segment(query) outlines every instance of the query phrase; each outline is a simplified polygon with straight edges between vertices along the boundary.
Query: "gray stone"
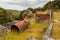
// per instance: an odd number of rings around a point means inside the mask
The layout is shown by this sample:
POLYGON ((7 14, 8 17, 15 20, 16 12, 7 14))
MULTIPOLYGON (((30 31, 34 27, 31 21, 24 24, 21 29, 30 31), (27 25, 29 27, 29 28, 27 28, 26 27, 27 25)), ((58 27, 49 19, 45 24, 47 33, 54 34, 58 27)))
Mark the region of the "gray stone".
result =
POLYGON ((34 37, 31 36, 26 39, 28 40, 38 40, 34 37))
POLYGON ((51 38, 48 36, 44 36, 43 40, 56 40, 52 38, 51 38))
POLYGON ((53 26, 53 23, 51 23, 48 29, 47 30, 47 31, 44 36, 43 39, 44 40, 56 40, 52 38, 50 38, 50 37, 53 26))

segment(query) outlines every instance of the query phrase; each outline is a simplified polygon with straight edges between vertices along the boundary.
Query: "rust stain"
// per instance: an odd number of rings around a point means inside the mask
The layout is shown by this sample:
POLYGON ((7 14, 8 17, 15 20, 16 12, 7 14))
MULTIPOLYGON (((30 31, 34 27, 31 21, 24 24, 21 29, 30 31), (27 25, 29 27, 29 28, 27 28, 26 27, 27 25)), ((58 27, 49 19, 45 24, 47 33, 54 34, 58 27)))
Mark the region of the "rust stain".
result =
POLYGON ((24 30, 24 29, 28 28, 29 23, 30 23, 28 19, 24 19, 24 20, 18 22, 11 26, 12 31, 13 29, 17 30, 16 29, 20 30, 24 30))

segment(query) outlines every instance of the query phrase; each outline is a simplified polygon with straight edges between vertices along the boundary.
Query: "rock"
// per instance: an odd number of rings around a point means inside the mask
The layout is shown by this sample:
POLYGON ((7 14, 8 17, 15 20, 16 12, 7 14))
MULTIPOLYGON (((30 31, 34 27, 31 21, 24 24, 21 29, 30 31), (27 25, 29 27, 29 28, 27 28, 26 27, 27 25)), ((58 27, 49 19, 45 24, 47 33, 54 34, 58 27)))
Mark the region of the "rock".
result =
POLYGON ((50 40, 54 40, 56 39, 50 38, 47 39, 50 40))
POLYGON ((47 30, 47 33, 46 31, 44 38, 43 36, 43 40, 56 40, 50 37, 53 26, 53 24, 52 22, 47 30))
POLYGON ((56 40, 48 36, 44 36, 43 40, 56 40))
POLYGON ((31 37, 27 37, 27 40, 38 40, 34 37, 30 36, 31 37))
POLYGON ((1 36, 6 34, 7 30, 6 27, 5 27, 1 25, 0 26, 0 34, 1 36))

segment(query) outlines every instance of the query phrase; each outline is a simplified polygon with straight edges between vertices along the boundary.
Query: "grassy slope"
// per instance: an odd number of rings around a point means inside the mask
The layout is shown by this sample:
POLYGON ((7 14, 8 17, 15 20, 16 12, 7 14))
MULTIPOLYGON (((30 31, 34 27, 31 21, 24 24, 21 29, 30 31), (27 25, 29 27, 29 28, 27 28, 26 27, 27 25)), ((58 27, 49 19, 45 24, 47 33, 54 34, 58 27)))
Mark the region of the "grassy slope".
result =
MULTIPOLYGON (((52 33, 52 37, 58 40, 59 39, 60 40, 60 24, 58 23, 54 23, 54 25, 52 33)), ((58 20, 60 21, 60 12, 54 12, 53 19, 58 20)))
POLYGON ((54 12, 53 17, 53 19, 60 20, 60 12, 54 12))
POLYGON ((6 10, 8 13, 12 13, 14 19, 19 18, 20 15, 20 11, 12 10, 6 10))
POLYGON ((37 38, 38 40, 42 40, 43 36, 49 25, 48 23, 37 23, 33 21, 32 20, 29 26, 29 29, 40 29, 40 31, 33 30, 32 32, 29 32, 26 30, 18 34, 16 33, 10 32, 6 35, 5 39, 8 40, 27 40, 25 39, 29 36, 33 36, 37 38), (42 30, 43 28, 43 32, 42 30))

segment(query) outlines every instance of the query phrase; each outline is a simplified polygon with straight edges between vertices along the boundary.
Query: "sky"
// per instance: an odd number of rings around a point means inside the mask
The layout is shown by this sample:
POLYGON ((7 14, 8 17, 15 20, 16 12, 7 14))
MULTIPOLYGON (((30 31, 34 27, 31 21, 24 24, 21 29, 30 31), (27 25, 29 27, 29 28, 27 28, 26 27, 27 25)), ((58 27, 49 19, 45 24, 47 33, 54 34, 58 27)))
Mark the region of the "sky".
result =
POLYGON ((0 0, 0 7, 1 7, 5 9, 18 10, 24 10, 30 7, 33 8, 42 7, 49 1, 54 1, 52 0, 0 0))

